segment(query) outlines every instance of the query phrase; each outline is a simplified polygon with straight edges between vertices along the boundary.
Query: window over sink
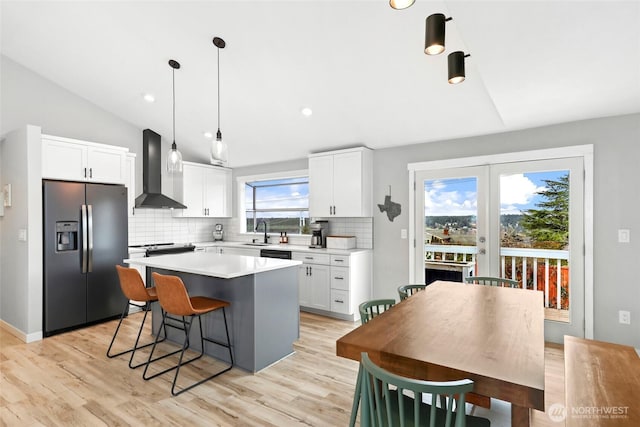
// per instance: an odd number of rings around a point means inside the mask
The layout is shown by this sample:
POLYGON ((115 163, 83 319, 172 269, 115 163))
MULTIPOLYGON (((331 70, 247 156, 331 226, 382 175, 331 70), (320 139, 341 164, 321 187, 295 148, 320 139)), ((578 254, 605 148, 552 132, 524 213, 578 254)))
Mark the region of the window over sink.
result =
MULTIPOLYGON (((240 177, 238 181, 239 199, 241 203, 240 213, 241 217, 241 232, 250 233, 255 231, 256 227, 262 220, 268 224, 268 232, 272 235, 284 232, 288 234, 310 234, 309 223, 309 182, 307 170, 294 172, 247 177, 240 177)), ((260 232, 264 230, 260 226, 260 232)))

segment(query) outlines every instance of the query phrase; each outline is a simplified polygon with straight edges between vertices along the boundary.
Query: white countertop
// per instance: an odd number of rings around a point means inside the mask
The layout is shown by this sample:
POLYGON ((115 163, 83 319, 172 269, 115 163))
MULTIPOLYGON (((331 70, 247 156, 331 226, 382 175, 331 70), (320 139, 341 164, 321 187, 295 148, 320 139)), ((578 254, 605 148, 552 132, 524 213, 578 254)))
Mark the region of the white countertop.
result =
POLYGON ((283 244, 253 245, 246 242, 226 241, 214 241, 210 242, 194 242, 193 244, 197 247, 210 247, 214 246, 225 247, 232 247, 250 249, 264 249, 279 250, 297 252, 309 252, 321 254, 349 255, 353 253, 367 251, 371 251, 371 249, 356 248, 350 249, 342 249, 312 248, 303 245, 283 244))
POLYGON ((185 253, 155 256, 153 257, 124 259, 125 263, 145 266, 220 278, 229 279, 303 264, 299 261, 226 254, 217 254, 209 252, 190 252, 185 253))

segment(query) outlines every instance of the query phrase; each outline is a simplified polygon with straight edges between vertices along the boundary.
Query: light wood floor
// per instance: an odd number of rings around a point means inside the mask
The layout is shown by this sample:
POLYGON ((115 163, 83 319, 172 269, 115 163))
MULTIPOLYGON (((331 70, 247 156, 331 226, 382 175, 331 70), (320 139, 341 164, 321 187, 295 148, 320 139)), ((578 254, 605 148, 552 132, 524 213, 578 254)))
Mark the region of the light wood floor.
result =
MULTIPOLYGON (((359 324, 301 313, 301 338, 295 345, 295 354, 254 375, 236 368, 177 397, 171 397, 170 390, 172 375, 168 374, 149 381, 142 381, 141 368, 132 371, 127 367, 128 357, 109 359, 104 355, 116 325, 114 321, 52 337, 26 345, 0 327, 0 424, 10 426, 63 426, 172 425, 276 426, 302 425, 311 426, 347 426, 349 418, 358 363, 335 356, 335 340, 359 324)), ((546 406, 564 401, 563 351, 560 346, 548 345, 546 349, 546 406)), ((125 333, 134 338, 141 312, 126 318, 125 333)), ((532 426, 559 426, 541 412, 535 412, 532 426)), ((196 376, 216 364, 206 357, 187 373, 196 376)))

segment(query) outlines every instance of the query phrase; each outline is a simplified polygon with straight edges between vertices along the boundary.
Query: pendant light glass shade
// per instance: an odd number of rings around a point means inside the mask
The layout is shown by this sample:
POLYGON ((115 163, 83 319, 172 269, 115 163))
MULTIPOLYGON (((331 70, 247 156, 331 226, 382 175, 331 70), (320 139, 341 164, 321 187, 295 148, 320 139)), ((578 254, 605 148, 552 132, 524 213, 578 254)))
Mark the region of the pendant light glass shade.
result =
POLYGON ((174 60, 170 60, 169 64, 172 69, 172 75, 173 101, 173 142, 171 148, 167 157, 167 171, 170 173, 181 173, 183 169, 183 165, 182 156, 177 147, 175 140, 175 70, 180 68, 180 64, 174 60))
POLYGON ((415 1, 416 0, 390 0, 389 4, 393 9, 402 10, 400 9, 405 9, 413 5, 415 1))
POLYGON ((222 49, 226 46, 226 42, 222 39, 218 37, 213 37, 213 43, 217 48, 217 65, 218 73, 217 77, 218 81, 218 128, 215 140, 211 142, 210 159, 210 163, 219 166, 226 166, 228 157, 227 152, 227 145, 222 139, 222 134, 220 128, 220 49, 222 49))
POLYGON ((445 23, 453 18, 445 18, 444 14, 437 13, 431 15, 426 19, 425 36, 425 46, 424 53, 430 55, 436 55, 442 53, 445 49, 445 23))
POLYGON ((448 82, 451 84, 456 84, 460 83, 465 80, 465 58, 471 55, 468 54, 466 55, 461 51, 456 51, 448 55, 448 82))
POLYGON ((222 139, 222 135, 220 130, 218 128, 216 139, 211 142, 211 157, 210 162, 214 165, 222 166, 226 165, 227 161, 227 146, 222 139))
POLYGON ((183 167, 182 169, 183 164, 181 152, 177 150, 177 146, 174 140, 167 158, 167 171, 170 173, 182 173, 183 167))

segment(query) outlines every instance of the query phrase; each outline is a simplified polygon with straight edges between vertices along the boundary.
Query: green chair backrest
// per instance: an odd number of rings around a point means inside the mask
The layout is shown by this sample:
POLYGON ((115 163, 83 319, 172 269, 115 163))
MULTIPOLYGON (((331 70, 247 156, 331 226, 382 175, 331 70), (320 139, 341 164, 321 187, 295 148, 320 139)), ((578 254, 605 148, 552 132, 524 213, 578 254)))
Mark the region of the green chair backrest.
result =
POLYGON ((484 276, 470 276, 465 278, 465 283, 476 284, 494 286, 498 286, 516 288, 520 288, 519 281, 505 278, 484 276))
POLYGON ((382 313, 391 307, 395 304, 395 299, 377 299, 363 302, 359 306, 359 310, 362 324, 365 324, 374 317, 382 313))
POLYGON ((409 284, 407 285, 403 285, 398 287, 398 293, 401 301, 407 298, 417 292, 421 290, 424 290, 426 286, 425 284, 409 284))
MULTIPOLYGON (((388 426, 426 426, 465 427, 467 423, 467 416, 459 416, 454 408, 459 408, 463 415, 465 410, 466 394, 472 391, 474 385, 472 380, 466 379, 456 381, 436 382, 412 379, 396 375, 378 366, 370 360, 367 353, 363 352, 361 356, 360 374, 362 378, 361 391, 361 425, 377 427, 388 426), (436 402, 446 402, 444 408, 436 408, 436 402), (406 390, 412 391, 414 398, 402 393, 406 390), (424 398, 431 403, 423 403, 424 398), (396 386, 391 390, 389 386, 396 386)), ((469 417, 474 424, 489 426, 488 420, 475 417, 469 417)))

